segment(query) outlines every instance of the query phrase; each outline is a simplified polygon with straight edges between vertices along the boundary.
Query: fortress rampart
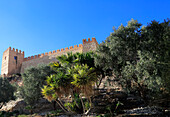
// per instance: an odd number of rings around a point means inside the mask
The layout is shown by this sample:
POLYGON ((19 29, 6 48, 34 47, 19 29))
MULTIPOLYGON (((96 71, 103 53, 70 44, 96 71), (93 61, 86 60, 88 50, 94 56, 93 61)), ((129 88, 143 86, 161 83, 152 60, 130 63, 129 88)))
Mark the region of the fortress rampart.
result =
POLYGON ((73 46, 67 47, 64 49, 64 48, 56 50, 55 50, 48 52, 43 53, 36 55, 24 58, 24 61, 27 61, 32 60, 37 58, 41 58, 45 56, 48 56, 57 54, 61 53, 70 52, 77 50, 81 50, 83 46, 84 45, 80 44, 78 45, 74 45, 74 48, 73 46))
POLYGON ((16 49, 9 47, 8 49, 4 51, 2 60, 1 75, 5 76, 3 77, 18 73, 23 73, 25 69, 31 66, 37 66, 39 64, 50 64, 48 63, 57 61, 56 57, 59 56, 63 55, 69 53, 67 52, 78 53, 76 52, 82 53, 90 51, 95 51, 98 44, 98 43, 95 38, 91 38, 93 39, 91 41, 89 37, 88 40, 84 39, 83 40, 83 44, 76 45, 64 48, 63 48, 59 50, 55 50, 48 52, 42 53, 37 55, 26 57, 24 57, 24 51, 23 51, 16 49))

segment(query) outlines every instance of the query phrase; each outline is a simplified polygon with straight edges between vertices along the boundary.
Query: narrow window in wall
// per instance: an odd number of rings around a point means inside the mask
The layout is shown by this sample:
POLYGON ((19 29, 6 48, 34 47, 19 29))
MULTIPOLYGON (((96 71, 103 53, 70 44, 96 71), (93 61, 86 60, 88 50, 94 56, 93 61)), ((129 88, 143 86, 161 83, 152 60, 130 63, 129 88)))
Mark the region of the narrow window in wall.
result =
POLYGON ((17 56, 14 56, 14 59, 16 62, 17 65, 17 56))

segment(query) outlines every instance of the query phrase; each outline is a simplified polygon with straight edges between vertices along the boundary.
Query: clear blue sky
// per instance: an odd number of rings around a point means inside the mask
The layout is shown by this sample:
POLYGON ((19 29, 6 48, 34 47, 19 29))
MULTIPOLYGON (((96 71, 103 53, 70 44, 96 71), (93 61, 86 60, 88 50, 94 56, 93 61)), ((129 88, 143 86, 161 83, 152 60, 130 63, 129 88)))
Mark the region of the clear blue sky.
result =
POLYGON ((145 25, 152 20, 162 21, 165 19, 170 18, 170 0, 0 0, 0 65, 1 67, 2 56, 4 51, 10 46, 25 51, 25 57, 51 51, 82 43, 83 38, 95 37, 99 43, 105 40, 109 36, 113 26, 117 27, 122 24, 126 25, 131 18, 136 19, 141 23, 145 25))

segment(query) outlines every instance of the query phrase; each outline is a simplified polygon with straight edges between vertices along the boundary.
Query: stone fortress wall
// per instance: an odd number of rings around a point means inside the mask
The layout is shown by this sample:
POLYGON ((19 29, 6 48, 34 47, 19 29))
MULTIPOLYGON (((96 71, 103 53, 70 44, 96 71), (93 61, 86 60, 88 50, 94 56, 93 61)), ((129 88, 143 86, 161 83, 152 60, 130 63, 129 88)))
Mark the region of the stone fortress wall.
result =
POLYGON ((83 40, 83 44, 76 45, 68 47, 64 49, 64 48, 61 49, 56 51, 56 50, 40 54, 29 57, 24 57, 24 50, 22 53, 20 49, 18 53, 18 49, 15 50, 14 47, 11 51, 11 47, 4 51, 2 60, 1 75, 5 77, 6 76, 7 76, 18 73, 23 73, 25 69, 31 66, 37 66, 39 64, 50 64, 48 63, 57 61, 56 57, 62 55, 67 54, 69 52, 75 53, 80 52, 78 53, 83 53, 96 50, 98 43, 95 38, 91 38, 93 39, 91 41, 89 37, 88 40, 84 39, 83 40))

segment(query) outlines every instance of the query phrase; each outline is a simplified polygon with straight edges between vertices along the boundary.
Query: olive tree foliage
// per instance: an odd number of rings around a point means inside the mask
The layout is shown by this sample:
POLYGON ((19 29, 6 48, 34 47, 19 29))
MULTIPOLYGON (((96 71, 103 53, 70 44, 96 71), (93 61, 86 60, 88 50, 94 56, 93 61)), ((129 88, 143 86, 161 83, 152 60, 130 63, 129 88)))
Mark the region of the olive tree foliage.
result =
POLYGON ((123 71, 125 79, 126 78, 133 78, 133 80, 135 80, 137 87, 142 92, 140 92, 143 97, 145 97, 147 92, 149 95, 154 94, 157 94, 154 97, 162 96, 159 94, 168 94, 170 90, 170 74, 169 76, 170 70, 170 43, 170 20, 163 20, 165 21, 161 23, 154 21, 148 24, 148 26, 142 28, 140 32, 141 37, 140 42, 140 48, 138 51, 138 58, 139 58, 136 64, 128 64, 123 71))
POLYGON ((117 29, 114 28, 114 32, 110 34, 110 36, 103 42, 99 46, 96 51, 97 55, 95 58, 95 65, 101 67, 105 71, 109 70, 113 73, 116 78, 120 79, 123 86, 126 91, 131 92, 137 92, 144 98, 146 97, 145 93, 148 93, 148 89, 151 92, 160 92, 162 88, 168 92, 170 84, 169 80, 170 52, 169 54, 170 48, 170 20, 166 20, 162 23, 157 22, 153 21, 146 26, 143 26, 141 29, 142 24, 138 23, 137 20, 132 20, 128 22, 127 26, 122 25, 117 29))
MULTIPOLYGON (((1 78, 0 76, 0 103, 4 104, 5 103, 9 101, 10 100, 14 99, 14 93, 15 89, 9 82, 6 78, 1 78)), ((0 105, 0 109, 1 107, 3 105, 0 105)))
POLYGON ((163 21, 165 22, 160 23, 156 21, 152 21, 152 22, 148 24, 148 26, 142 28, 141 31, 142 45, 141 56, 145 59, 147 58, 148 61, 152 61, 151 64, 155 64, 152 66, 155 67, 154 70, 148 70, 151 75, 153 75, 151 79, 156 80, 160 79, 159 86, 154 88, 160 88, 160 84, 161 86, 161 90, 167 93, 170 92, 170 20, 168 19, 166 20, 163 21))
POLYGON ((39 65, 36 67, 31 67, 25 70, 23 74, 22 73, 23 82, 23 86, 20 87, 19 90, 21 96, 28 105, 32 106, 37 102, 40 97, 42 97, 41 90, 41 89, 45 83, 46 77, 50 75, 52 72, 52 71, 49 66, 45 65, 39 65))
POLYGON ((95 64, 96 66, 100 66, 105 71, 109 70, 113 71, 116 76, 117 74, 117 77, 121 77, 121 71, 124 67, 125 66, 127 61, 131 62, 131 63, 137 60, 137 51, 136 51, 139 47, 140 39, 139 41, 140 36, 138 32, 141 25, 141 24, 136 21, 137 20, 132 20, 130 21, 129 21, 127 26, 125 26, 121 25, 116 31, 116 28, 113 28, 114 32, 103 42, 100 45, 97 49, 96 51, 97 55, 95 58, 95 64))

